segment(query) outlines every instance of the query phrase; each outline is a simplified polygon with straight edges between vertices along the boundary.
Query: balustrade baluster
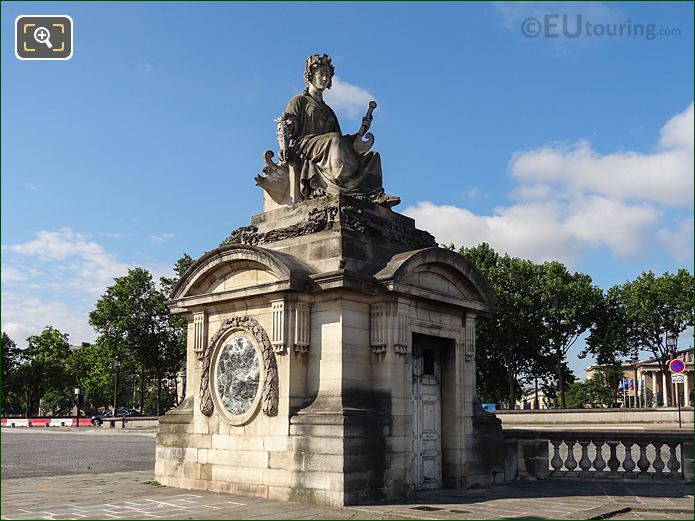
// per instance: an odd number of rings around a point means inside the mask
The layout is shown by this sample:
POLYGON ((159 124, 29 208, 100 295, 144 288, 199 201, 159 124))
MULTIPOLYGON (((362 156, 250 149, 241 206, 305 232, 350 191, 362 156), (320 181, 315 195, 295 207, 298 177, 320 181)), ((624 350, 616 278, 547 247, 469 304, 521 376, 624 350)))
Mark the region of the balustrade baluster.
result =
POLYGON ((676 449, 679 443, 666 443, 670 451, 670 455, 668 460, 667 465, 670 471, 671 477, 673 477, 680 473, 678 471, 680 468, 680 464, 676 456, 676 449))
POLYGON ((615 473, 620 466, 620 462, 617 457, 616 451, 617 447, 620 443, 619 441, 608 441, 606 442, 609 446, 610 450, 610 456, 607 463, 609 468, 611 472, 615 473))
POLYGON ((661 449, 663 444, 658 442, 654 442, 653 445, 655 449, 655 458, 652 465, 655 470, 656 476, 663 476, 663 470, 665 466, 664 462, 661 456, 661 449))
POLYGON ((680 434, 671 436, 660 434, 655 435, 645 432, 643 436, 638 436, 633 433, 621 434, 617 431, 590 434, 595 439, 589 439, 585 433, 568 431, 564 433, 558 433, 549 440, 548 450, 550 477, 571 477, 585 479, 668 479, 683 480, 685 476, 684 472, 683 445, 686 438, 680 434), (650 441, 651 438, 663 441, 650 441), (607 440, 608 435, 613 439, 607 440))
POLYGON ((633 476, 633 470, 635 469, 636 465, 634 461, 632 456, 632 452, 633 442, 629 442, 623 441, 623 445, 625 449, 625 458, 622 464, 623 469, 625 470, 627 474, 631 477, 633 476))
POLYGON ((594 458, 593 465, 594 469, 598 472, 602 472, 606 466, 605 460, 603 458, 602 451, 605 441, 598 441, 594 440, 593 443, 596 449, 596 454, 594 458))
POLYGON ((567 447, 567 457, 565 462, 565 466, 568 471, 572 472, 577 466, 577 462, 574 456, 574 451, 575 441, 570 441, 564 440, 567 447))
POLYGON ((647 457, 646 451, 649 444, 648 442, 637 442, 640 450, 640 456, 637 462, 637 466, 640 470, 644 476, 642 477, 647 477, 646 473, 647 473, 650 466, 650 463, 647 457))
POLYGON ((583 473, 588 472, 591 467, 591 462, 588 456, 588 447, 590 443, 589 441, 580 441, 579 443, 581 447, 581 457, 579 462, 579 466, 583 473))
POLYGON ((560 447, 563 441, 557 440, 551 440, 554 450, 554 454, 550 462, 552 467, 555 471, 559 471, 562 467, 562 460, 559 453, 560 447))

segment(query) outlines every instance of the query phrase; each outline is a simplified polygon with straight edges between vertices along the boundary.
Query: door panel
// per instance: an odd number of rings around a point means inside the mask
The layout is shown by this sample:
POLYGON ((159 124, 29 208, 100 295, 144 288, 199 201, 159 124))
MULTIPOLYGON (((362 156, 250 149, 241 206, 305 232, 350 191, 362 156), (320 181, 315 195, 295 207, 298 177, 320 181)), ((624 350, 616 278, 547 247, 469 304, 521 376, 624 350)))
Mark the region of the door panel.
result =
POLYGON ((412 482, 415 489, 428 489, 441 487, 441 385, 440 381, 441 369, 441 355, 437 347, 427 344, 425 336, 418 335, 413 342, 413 358, 412 362, 413 374, 413 393, 412 397, 413 413, 413 443, 412 482))

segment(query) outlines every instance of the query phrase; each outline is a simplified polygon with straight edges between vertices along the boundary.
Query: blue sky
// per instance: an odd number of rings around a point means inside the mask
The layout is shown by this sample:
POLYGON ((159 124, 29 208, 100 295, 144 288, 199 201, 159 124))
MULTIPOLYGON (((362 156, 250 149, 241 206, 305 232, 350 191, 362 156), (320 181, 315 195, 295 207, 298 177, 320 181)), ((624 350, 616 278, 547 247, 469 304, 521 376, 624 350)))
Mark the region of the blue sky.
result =
MULTIPOLYGON (((338 75, 327 98, 338 114, 344 132, 354 132, 370 98, 378 101, 372 128, 383 163, 385 188, 404 200, 396 210, 412 216, 443 243, 470 246, 485 240, 501 251, 535 260, 560 259, 604 287, 633 278, 644 270, 669 271, 693 265, 693 3, 223 3, 26 3, 2 3, 2 326, 19 344, 49 323, 69 333, 73 343, 95 339, 86 317, 103 290, 130 266, 145 266, 158 276, 166 273, 184 251, 196 257, 218 245, 229 233, 261 210, 262 195, 252 179, 261 169, 263 151, 276 147, 273 119, 281 113, 290 97, 302 90, 304 57, 317 51, 331 54, 338 75), (14 21, 19 14, 69 14, 74 19, 74 57, 67 62, 19 62, 13 53, 14 21), (521 33, 522 22, 531 17, 544 23, 547 15, 574 28, 578 16, 595 26, 653 24, 658 36, 596 36, 528 38, 521 33)), ((579 375, 587 362, 571 360, 579 375)))

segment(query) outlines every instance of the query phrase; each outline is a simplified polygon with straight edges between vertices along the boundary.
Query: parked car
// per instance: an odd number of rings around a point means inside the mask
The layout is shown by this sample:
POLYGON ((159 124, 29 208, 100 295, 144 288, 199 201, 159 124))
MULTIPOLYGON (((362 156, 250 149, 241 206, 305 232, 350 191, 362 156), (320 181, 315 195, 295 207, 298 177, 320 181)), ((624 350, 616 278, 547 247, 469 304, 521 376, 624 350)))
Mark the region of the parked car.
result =
MULTIPOLYGON (((119 408, 116 412, 116 417, 128 418, 129 417, 143 416, 143 414, 138 411, 134 409, 129 409, 119 408)), ((108 412, 92 416, 91 421, 92 425, 97 426, 103 425, 103 419, 113 418, 113 411, 108 411, 108 412)))

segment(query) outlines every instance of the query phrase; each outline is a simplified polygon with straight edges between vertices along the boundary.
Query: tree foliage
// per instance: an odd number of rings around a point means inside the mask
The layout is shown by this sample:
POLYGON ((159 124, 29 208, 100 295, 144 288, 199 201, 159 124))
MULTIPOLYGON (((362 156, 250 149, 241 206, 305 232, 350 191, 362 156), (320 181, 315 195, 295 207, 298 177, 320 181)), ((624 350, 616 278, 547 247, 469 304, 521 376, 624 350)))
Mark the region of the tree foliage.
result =
POLYGON ((13 340, 4 332, 2 332, 2 391, 2 407, 3 415, 5 415, 13 400, 17 398, 11 393, 12 385, 16 379, 17 371, 22 359, 22 353, 13 340))
POLYGON ((676 274, 666 273, 658 277, 651 272, 642 273, 638 278, 619 287, 620 302, 626 317, 628 338, 629 343, 635 348, 647 351, 660 360, 668 360, 670 354, 666 339, 667 334, 678 336, 687 328, 693 326, 693 298, 694 282, 693 275, 684 269, 679 269, 676 274))
POLYGON ((3 414, 23 413, 27 415, 38 413, 41 407, 44 413, 52 413, 58 410, 69 409, 72 403, 72 386, 74 382, 68 363, 71 357, 71 351, 68 342, 68 335, 48 325, 40 334, 27 337, 27 347, 23 350, 17 348, 16 344, 3 332, 3 414))
POLYGON ((501 256, 488 245, 484 243, 474 248, 462 248, 460 253, 467 257, 488 280, 498 299, 498 310, 491 319, 481 321, 477 328, 478 355, 477 361, 479 396, 484 400, 502 401, 505 396, 509 407, 513 407, 524 383, 535 377, 545 377, 552 369, 543 326, 542 289, 542 268, 530 261, 511 257, 507 255, 501 256))
POLYGON ((117 278, 97 302, 95 310, 90 313, 90 323, 100 335, 96 343, 108 349, 125 362, 135 361, 139 367, 141 379, 140 394, 140 405, 144 408, 146 379, 147 374, 153 375, 157 386, 155 413, 159 415, 162 411, 161 397, 164 380, 168 378, 174 378, 185 356, 185 345, 181 341, 166 304, 166 297, 156 286, 150 273, 142 268, 129 269, 127 275, 117 278))
MULTIPOLYGON (((593 379, 590 379, 582 382, 575 382, 569 385, 566 394, 566 403, 565 407, 570 409, 581 408, 594 408, 606 406, 610 403, 610 397, 607 393, 605 388, 593 379)), ((556 402, 559 406, 559 397, 557 397, 556 402)))
POLYGON ((96 410, 111 402, 113 395, 113 381, 114 377, 113 364, 114 356, 113 351, 103 344, 87 344, 72 352, 68 364, 69 370, 73 377, 76 387, 80 388, 84 399, 84 405, 89 410, 96 410))
POLYGON ((581 335, 590 329, 594 324, 601 304, 602 296, 601 290, 592 284, 592 280, 589 275, 581 273, 570 273, 564 265, 557 261, 543 263, 542 270, 541 294, 544 336, 548 341, 547 348, 554 352, 561 407, 565 407, 563 364, 566 360, 567 353, 581 335))
POLYGON ((186 319, 170 315, 167 305, 167 297, 180 278, 194 261, 186 253, 176 263, 173 277, 160 279, 161 289, 157 287, 150 273, 140 268, 131 269, 126 276, 117 278, 97 302, 94 310, 90 314, 90 322, 100 336, 95 344, 83 344, 81 348, 71 350, 67 335, 48 325, 42 332, 27 339, 28 348, 21 350, 5 332, 2 337, 2 394, 3 414, 18 413, 29 415, 39 413, 39 404, 48 413, 68 410, 73 402, 73 388, 80 388, 84 397, 83 408, 87 411, 94 411, 112 404, 116 371, 114 361, 118 357, 120 364, 117 405, 131 404, 134 399, 139 400, 142 412, 159 414, 176 403, 176 374, 185 361, 186 331, 186 319), (154 381, 156 390, 152 393, 150 381, 154 381))
MULTIPOLYGON (((666 373, 669 360, 673 355, 667 343, 667 335, 673 335, 677 338, 686 328, 693 326, 694 303, 693 298, 694 282, 693 275, 684 269, 680 269, 674 274, 668 273, 658 276, 651 272, 645 272, 635 279, 612 287, 606 293, 601 313, 587 341, 587 352, 596 356, 598 362, 602 364, 612 363, 619 357, 638 358, 640 350, 648 352, 658 361, 662 372, 666 373)), ((672 389, 668 385, 666 392, 670 395, 672 389)))
MULTIPOLYGON (((181 278, 195 261, 191 256, 185 253, 176 263, 174 267, 174 276, 170 278, 164 277, 160 277, 160 284, 166 297, 170 296, 174 288, 181 278)), ((175 315, 171 317, 176 336, 184 353, 185 353, 187 332, 187 321, 185 317, 179 315, 175 315)), ((185 363, 185 356, 181 363, 185 363)))
POLYGON ((562 263, 554 261, 538 264, 531 261, 498 254, 488 245, 484 243, 474 248, 461 248, 460 253, 466 256, 487 279, 498 298, 498 307, 494 318, 480 322, 477 333, 479 345, 477 361, 479 378, 478 383, 481 398, 499 401, 506 394, 506 402, 512 407, 524 384, 539 378, 545 392, 552 397, 558 390, 563 403, 564 381, 574 379, 567 365, 567 352, 576 341, 594 322, 601 297, 601 291, 593 285, 590 276, 579 273, 570 273, 562 263), (500 365, 504 368, 504 383, 499 371, 500 365))

